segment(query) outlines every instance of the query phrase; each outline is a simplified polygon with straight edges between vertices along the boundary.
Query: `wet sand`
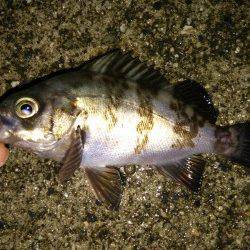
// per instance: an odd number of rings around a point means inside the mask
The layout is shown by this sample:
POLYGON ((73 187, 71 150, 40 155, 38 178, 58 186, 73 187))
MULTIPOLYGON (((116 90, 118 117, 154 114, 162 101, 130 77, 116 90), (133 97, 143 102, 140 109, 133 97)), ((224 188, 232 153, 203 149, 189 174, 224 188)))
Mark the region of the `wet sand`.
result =
MULTIPOLYGON (((36 78, 62 69, 74 67, 95 56, 114 48, 121 48, 125 51, 131 51, 136 56, 160 69, 170 83, 176 83, 184 79, 192 79, 202 84, 211 95, 215 105, 219 110, 218 126, 249 120, 249 111, 247 105, 247 79, 249 75, 246 46, 249 39, 247 35, 247 1, 130 1, 62 1, 0 1, 0 94, 21 82, 36 78)), ((58 183, 57 174, 59 165, 53 161, 39 159, 29 153, 11 148, 11 154, 6 166, 0 168, 0 249, 59 249, 108 248, 149 249, 153 248, 192 249, 246 249, 249 244, 247 233, 249 226, 249 179, 242 166, 234 164, 214 156, 207 156, 207 164, 200 193, 196 195, 189 192, 183 187, 153 172, 140 169, 135 172, 130 169, 120 210, 116 212, 107 211, 103 206, 96 205, 82 172, 77 172, 75 177, 63 186, 58 183)))

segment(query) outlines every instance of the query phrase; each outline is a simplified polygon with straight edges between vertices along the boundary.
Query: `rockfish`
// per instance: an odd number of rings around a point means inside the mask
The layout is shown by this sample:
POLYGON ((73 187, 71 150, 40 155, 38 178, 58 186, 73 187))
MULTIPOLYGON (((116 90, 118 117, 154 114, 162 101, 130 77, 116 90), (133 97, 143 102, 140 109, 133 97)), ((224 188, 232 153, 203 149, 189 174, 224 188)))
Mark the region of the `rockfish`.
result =
POLYGON ((111 208, 118 208, 121 198, 122 188, 119 167, 134 164, 144 166, 151 166, 164 175, 169 176, 196 192, 200 188, 205 161, 200 154, 205 153, 213 153, 222 155, 233 161, 250 166, 250 122, 225 127, 217 127, 215 124, 217 112, 204 88, 193 81, 184 81, 178 84, 172 85, 157 71, 129 55, 116 50, 96 58, 75 69, 36 80, 10 90, 1 97, 0 104, 0 142, 29 150, 41 157, 49 158, 61 162, 62 166, 59 172, 59 179, 64 181, 70 178, 76 169, 80 168, 84 170, 88 180, 98 200, 104 203, 111 208))

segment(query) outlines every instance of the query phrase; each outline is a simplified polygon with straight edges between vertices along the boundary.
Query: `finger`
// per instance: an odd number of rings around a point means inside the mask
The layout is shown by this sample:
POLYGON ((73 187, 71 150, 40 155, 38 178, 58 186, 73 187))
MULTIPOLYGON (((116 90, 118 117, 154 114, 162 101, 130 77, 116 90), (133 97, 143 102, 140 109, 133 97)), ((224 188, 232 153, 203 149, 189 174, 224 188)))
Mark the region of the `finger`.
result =
POLYGON ((9 150, 6 148, 4 144, 0 143, 0 167, 4 165, 8 158, 9 154, 9 150))

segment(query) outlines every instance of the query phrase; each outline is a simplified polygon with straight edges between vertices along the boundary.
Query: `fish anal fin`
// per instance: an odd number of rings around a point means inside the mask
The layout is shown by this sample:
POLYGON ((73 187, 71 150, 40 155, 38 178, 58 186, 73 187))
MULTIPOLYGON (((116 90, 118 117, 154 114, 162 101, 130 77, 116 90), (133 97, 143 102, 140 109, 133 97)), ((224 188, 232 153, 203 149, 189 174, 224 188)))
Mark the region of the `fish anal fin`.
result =
POLYGON ((165 165, 157 166, 156 167, 157 171, 162 175, 171 177, 174 180, 182 184, 192 191, 197 192, 198 192, 201 186, 202 177, 204 169, 205 163, 206 163, 202 156, 200 155, 194 155, 188 158, 184 159, 183 159, 178 162, 165 165))
POLYGON ((75 170, 79 168, 81 164, 83 151, 85 140, 85 134, 81 129, 79 125, 76 130, 72 132, 71 139, 71 144, 68 150, 65 155, 61 169, 59 171, 59 180, 62 182, 67 181, 74 174, 75 170))
POLYGON ((116 210, 117 210, 120 204, 122 192, 122 183, 120 173, 118 169, 114 167, 84 167, 85 172, 90 185, 93 189, 95 195, 98 200, 106 205, 109 209, 116 210))

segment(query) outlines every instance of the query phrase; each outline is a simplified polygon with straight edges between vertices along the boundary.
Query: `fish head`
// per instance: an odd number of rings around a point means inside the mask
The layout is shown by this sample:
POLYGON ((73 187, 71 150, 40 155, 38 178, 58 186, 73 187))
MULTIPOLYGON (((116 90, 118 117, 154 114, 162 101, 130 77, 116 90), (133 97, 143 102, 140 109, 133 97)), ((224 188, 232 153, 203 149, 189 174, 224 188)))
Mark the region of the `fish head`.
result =
POLYGON ((46 95, 40 86, 34 86, 34 87, 22 89, 14 89, 3 95, 0 99, 0 142, 28 149, 32 151, 41 150, 50 147, 56 140, 51 130, 53 120, 52 119, 52 106, 50 96, 46 95))

